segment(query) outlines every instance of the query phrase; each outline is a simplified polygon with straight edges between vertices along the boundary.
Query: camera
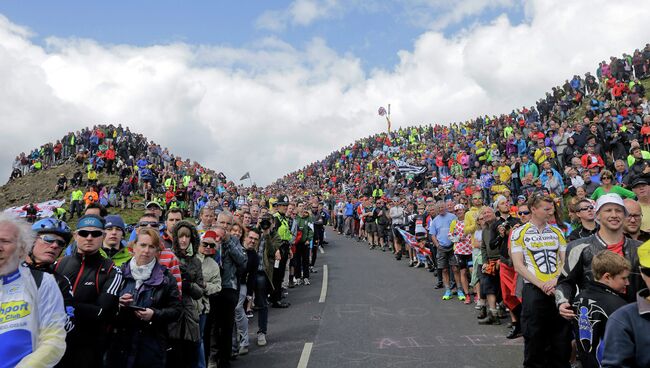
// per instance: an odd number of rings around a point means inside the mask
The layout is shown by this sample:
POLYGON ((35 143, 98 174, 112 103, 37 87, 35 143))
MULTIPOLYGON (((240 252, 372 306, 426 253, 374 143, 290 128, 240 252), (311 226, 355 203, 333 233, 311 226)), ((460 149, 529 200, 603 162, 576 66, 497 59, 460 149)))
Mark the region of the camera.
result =
POLYGON ((262 218, 260 221, 260 226, 263 230, 267 230, 271 228, 272 224, 271 220, 268 218, 262 218))

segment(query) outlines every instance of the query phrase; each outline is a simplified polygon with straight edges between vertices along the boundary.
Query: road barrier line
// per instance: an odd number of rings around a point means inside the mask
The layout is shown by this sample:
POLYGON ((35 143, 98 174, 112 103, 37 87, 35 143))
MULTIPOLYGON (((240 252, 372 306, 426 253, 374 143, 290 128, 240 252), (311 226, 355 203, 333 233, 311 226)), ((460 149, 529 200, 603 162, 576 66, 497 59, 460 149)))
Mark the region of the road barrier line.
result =
POLYGON ((328 266, 324 264, 323 269, 323 278, 321 292, 319 300, 319 303, 324 303, 326 298, 327 293, 328 281, 328 266))
POLYGON ((300 359, 298 363, 298 368, 306 368, 308 365, 309 360, 311 352, 313 347, 313 343, 309 342, 307 344, 306 342, 302 351, 300 359))

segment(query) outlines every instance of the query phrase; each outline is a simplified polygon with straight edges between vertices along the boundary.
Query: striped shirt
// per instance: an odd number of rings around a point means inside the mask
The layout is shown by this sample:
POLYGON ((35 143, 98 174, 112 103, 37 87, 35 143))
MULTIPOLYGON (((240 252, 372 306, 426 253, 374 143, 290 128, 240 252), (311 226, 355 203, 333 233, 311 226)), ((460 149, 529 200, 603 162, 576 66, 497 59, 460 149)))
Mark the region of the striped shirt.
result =
POLYGON ((172 251, 168 249, 163 249, 160 253, 158 260, 160 264, 168 268, 176 280, 179 292, 182 293, 182 281, 180 268, 180 264, 178 259, 172 251))

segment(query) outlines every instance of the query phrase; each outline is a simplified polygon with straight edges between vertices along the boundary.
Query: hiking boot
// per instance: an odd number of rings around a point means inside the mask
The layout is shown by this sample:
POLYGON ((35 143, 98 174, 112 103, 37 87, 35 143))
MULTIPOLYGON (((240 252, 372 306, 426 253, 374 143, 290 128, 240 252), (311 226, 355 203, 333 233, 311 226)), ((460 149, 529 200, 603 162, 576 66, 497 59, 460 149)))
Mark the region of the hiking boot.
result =
POLYGON ((483 305, 484 306, 480 306, 479 311, 477 315, 477 319, 481 320, 487 317, 487 307, 483 305))
POLYGON ((481 325, 500 325, 500 319, 496 316, 496 311, 490 310, 487 314, 485 318, 479 319, 478 323, 481 325))
POLYGON ((260 346, 265 346, 267 343, 266 337, 265 333, 258 333, 257 338, 257 345, 260 346))
POLYGON ((518 322, 514 322, 513 321, 512 326, 509 332, 506 336, 507 339, 515 339, 522 336, 522 331, 520 326, 518 322))

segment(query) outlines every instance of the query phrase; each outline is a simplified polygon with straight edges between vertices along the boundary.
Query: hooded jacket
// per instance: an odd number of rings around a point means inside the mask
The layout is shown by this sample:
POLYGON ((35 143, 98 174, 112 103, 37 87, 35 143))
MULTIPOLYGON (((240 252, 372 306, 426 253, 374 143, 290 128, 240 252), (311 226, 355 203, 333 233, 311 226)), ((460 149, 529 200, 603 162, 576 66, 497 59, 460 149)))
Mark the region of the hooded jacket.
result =
POLYGON ((231 289, 238 290, 239 284, 237 274, 246 272, 247 258, 238 240, 235 237, 231 236, 221 242, 221 281, 222 289, 231 289))
POLYGON ((200 240, 199 235, 194 225, 186 221, 180 221, 175 226, 172 232, 173 236, 172 250, 179 260, 182 282, 182 296, 181 298, 183 309, 181 316, 178 321, 172 322, 169 326, 169 332, 171 338, 194 342, 198 342, 200 337, 199 323, 199 302, 204 293, 204 288, 205 284, 203 279, 202 266, 201 261, 195 256, 198 252, 198 247, 200 240), (178 240, 178 231, 184 227, 190 229, 190 244, 185 251, 181 250, 178 240))

